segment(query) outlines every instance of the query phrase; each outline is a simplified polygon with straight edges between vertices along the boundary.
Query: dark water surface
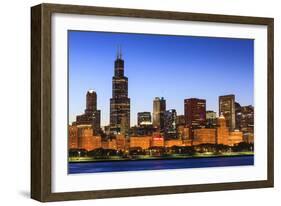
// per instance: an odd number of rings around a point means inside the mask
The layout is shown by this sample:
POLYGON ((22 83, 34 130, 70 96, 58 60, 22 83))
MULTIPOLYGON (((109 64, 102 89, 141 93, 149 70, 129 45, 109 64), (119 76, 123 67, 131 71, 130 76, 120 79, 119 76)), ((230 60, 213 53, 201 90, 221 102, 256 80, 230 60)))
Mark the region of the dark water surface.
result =
POLYGON ((254 155, 249 155, 247 156, 223 157, 218 157, 196 158, 179 159, 167 160, 152 160, 130 161, 121 161, 103 162, 73 163, 69 163, 68 168, 69 174, 86 173, 111 172, 129 171, 152 170, 169 169, 192 168, 216 167, 233 166, 254 165, 254 155))

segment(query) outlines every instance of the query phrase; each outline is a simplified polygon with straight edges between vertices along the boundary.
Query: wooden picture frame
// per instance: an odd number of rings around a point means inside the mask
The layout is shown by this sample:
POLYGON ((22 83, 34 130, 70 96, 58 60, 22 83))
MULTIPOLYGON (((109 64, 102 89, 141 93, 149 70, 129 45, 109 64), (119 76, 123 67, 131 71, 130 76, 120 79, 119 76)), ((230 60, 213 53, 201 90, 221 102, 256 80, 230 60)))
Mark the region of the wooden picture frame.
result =
POLYGON ((31 8, 31 198, 44 202, 88 199, 152 195, 213 191, 243 189, 273 187, 274 181, 274 144, 273 140, 274 132, 274 103, 273 52, 274 20, 269 18, 205 14, 162 11, 112 8, 70 5, 46 4, 41 4, 31 8), (263 25, 267 27, 267 69, 268 91, 267 101, 268 105, 267 112, 268 117, 267 128, 267 140, 268 144, 267 149, 267 180, 208 184, 184 185, 178 186, 174 185, 157 187, 126 189, 117 189, 90 191, 54 193, 51 189, 52 181, 52 174, 51 161, 52 157, 51 150, 51 121, 52 123, 51 104, 52 94, 51 89, 52 85, 51 80, 51 16, 55 13, 60 13, 84 15, 92 15, 122 17, 128 17, 154 19, 180 20, 184 21, 234 23, 256 25, 263 25))

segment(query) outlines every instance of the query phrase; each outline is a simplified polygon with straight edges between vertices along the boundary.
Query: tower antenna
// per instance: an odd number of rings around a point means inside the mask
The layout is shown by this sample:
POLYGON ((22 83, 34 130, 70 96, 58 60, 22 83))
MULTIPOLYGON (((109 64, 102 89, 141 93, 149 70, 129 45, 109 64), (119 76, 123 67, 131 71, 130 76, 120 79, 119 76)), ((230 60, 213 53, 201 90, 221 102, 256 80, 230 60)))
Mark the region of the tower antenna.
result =
POLYGON ((122 59, 122 46, 120 44, 120 53, 119 56, 120 54, 120 59, 122 59))
POLYGON ((117 49, 116 58, 119 59, 119 45, 117 45, 117 49))

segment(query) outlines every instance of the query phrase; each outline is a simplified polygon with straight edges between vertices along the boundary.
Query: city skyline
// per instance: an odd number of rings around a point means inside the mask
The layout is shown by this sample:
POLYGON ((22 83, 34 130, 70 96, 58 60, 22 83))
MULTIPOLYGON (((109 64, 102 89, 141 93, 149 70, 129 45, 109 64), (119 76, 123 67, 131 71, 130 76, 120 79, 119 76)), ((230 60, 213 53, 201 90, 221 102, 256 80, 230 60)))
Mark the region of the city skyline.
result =
POLYGON ((243 105, 253 105, 253 40, 198 37, 188 37, 134 34, 127 34, 96 32, 82 32, 70 31, 69 37, 69 123, 75 121, 75 115, 83 113, 85 106, 85 94, 90 89, 96 90, 98 107, 101 111, 101 126, 109 125, 109 100, 111 96, 112 86, 111 81, 114 71, 114 61, 116 57, 117 42, 121 42, 125 64, 125 74, 129 80, 129 95, 131 99, 131 126, 137 125, 137 112, 153 112, 153 99, 156 97, 164 97, 167 101, 167 110, 172 109, 176 109, 178 115, 184 114, 184 99, 191 98, 198 98, 206 100, 206 109, 218 112, 218 97, 227 94, 236 94, 236 101, 243 105), (147 42, 153 42, 152 47, 156 47, 158 54, 151 54, 151 50, 147 48, 147 44, 139 44, 140 39, 147 42), (173 52, 169 50, 163 51, 160 49, 165 46, 174 47, 173 52), (135 50, 137 54, 131 56, 132 48, 137 48, 135 50), (181 56, 187 51, 187 60, 181 56), (180 52, 181 60, 174 53, 180 52), (160 57, 168 55, 168 59, 163 59, 160 57), (185 48, 186 44, 193 48, 185 48), (104 47, 97 45, 105 43, 104 47), (207 52, 204 49, 208 48, 211 51, 207 52), (189 53, 195 50, 195 54, 189 53), (202 62, 202 60, 208 60, 208 62, 202 62), (204 53, 199 58, 199 54, 204 53), (202 70, 197 70, 199 66, 202 70), (161 85, 160 88, 154 86, 161 85), (227 67, 232 69, 224 69, 227 67), (219 59, 221 64, 218 64, 219 59))

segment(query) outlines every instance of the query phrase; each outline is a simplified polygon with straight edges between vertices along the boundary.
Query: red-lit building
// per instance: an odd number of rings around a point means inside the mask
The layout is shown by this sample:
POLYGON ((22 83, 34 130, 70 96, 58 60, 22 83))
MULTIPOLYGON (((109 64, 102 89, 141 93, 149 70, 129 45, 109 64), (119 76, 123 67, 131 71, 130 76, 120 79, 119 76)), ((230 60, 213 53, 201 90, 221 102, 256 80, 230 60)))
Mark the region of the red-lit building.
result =
POLYGON ((184 108, 185 122, 188 128, 189 127, 190 128, 189 131, 191 139, 193 139, 194 135, 194 129, 204 128, 206 124, 206 100, 202 99, 192 98, 188 99, 185 99, 184 102, 184 108))
POLYGON ((154 147, 164 147, 164 138, 160 133, 156 132, 154 133, 153 133, 152 137, 151 146, 154 147))
POLYGON ((204 99, 191 98, 189 99, 185 99, 184 102, 184 109, 185 121, 188 126, 192 128, 197 128, 204 127, 206 123, 206 100, 204 99))

